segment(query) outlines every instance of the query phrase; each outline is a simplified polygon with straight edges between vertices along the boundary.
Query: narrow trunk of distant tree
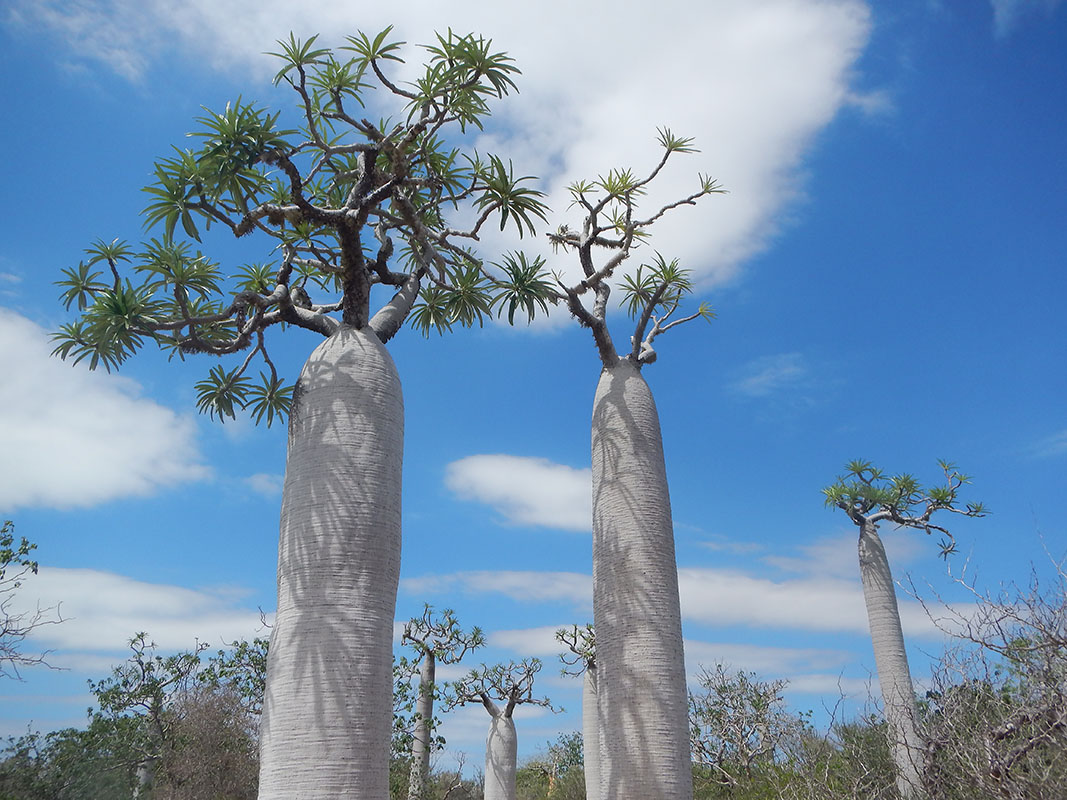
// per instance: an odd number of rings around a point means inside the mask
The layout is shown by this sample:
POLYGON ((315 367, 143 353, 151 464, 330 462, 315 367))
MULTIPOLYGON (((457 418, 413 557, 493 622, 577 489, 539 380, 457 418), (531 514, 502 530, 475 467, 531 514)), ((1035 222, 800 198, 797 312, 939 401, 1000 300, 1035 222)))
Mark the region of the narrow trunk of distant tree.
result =
POLYGON ((420 668, 419 693, 416 705, 416 717, 412 745, 412 756, 408 796, 409 800, 423 800, 429 772, 430 734, 433 715, 433 699, 435 683, 435 673, 436 659, 431 649, 424 653, 420 668))
POLYGON ((270 641, 261 732, 260 800, 380 800, 387 797, 391 722, 393 624, 400 557, 401 486, 403 408, 400 383, 391 357, 373 333, 344 326, 315 349, 302 370, 293 401, 281 519, 278 571, 278 609, 270 641))
POLYGON ((586 800, 601 800, 600 769, 600 739, 598 731, 598 678, 596 664, 588 664, 584 675, 582 720, 583 724, 583 740, 584 770, 586 789, 586 800))
POLYGON ((659 421, 651 391, 635 365, 625 358, 603 369, 594 401, 592 432, 594 625, 596 631, 600 753, 600 796, 606 800, 692 800, 692 784, 687 697, 673 528, 659 421))
POLYGON ((894 585, 887 557, 874 523, 861 524, 858 547, 860 571, 877 671, 888 725, 889 747, 897 773, 897 785, 900 795, 908 800, 922 796, 923 744, 918 728, 916 702, 906 654, 894 585))
POLYGON ((135 782, 133 790, 133 800, 137 800, 150 794, 151 789, 153 782, 155 762, 158 760, 152 756, 141 761, 137 765, 135 775, 135 782))
POLYGON ((516 800, 516 790, 517 735, 512 717, 502 713, 492 714, 486 746, 486 758, 484 782, 484 800, 516 800))

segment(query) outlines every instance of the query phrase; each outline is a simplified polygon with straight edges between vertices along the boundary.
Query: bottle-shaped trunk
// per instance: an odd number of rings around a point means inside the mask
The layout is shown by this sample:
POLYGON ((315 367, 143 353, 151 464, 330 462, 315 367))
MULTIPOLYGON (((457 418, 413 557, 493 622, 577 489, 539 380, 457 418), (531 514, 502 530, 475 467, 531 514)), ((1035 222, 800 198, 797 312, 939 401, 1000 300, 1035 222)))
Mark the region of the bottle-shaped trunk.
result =
POLYGON ((875 524, 866 523, 861 526, 858 546, 860 571, 878 677, 888 726, 889 746, 897 773, 897 785, 900 795, 908 800, 921 796, 923 755, 922 739, 918 730, 916 701, 906 654, 894 585, 888 560, 875 524))
POLYGON ((601 800, 600 765, 600 745, 598 713, 598 678, 596 664, 588 664, 584 674, 582 709, 584 767, 586 791, 586 800, 601 800))
POLYGON ((486 756, 484 782, 484 800, 516 800, 516 779, 517 737, 513 719, 508 715, 501 713, 492 715, 486 745, 486 756))
POLYGON ((260 800, 387 798, 391 720, 393 624, 400 558, 401 484, 403 408, 399 379, 389 353, 369 331, 344 327, 314 350, 301 373, 293 401, 281 519, 278 570, 278 608, 270 642, 261 732, 260 800))
POLYGON ((409 800, 423 800, 425 794, 429 771, 430 735, 433 716, 436 659, 432 650, 424 652, 420 668, 419 692, 416 704, 416 717, 412 743, 412 753, 408 796, 409 800))
POLYGON ((692 784, 686 686, 674 538, 659 421, 652 393, 638 370, 628 359, 602 371, 594 403, 592 436, 594 625, 597 639, 601 797, 649 800, 692 800, 692 784))

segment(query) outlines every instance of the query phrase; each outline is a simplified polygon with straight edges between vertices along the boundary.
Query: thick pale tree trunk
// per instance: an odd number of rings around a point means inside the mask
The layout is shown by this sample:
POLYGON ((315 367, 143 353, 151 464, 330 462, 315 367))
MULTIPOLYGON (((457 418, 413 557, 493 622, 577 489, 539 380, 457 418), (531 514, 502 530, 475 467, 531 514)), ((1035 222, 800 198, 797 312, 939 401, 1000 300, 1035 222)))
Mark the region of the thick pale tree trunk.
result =
POLYGON ((649 388, 634 363, 624 359, 603 370, 595 397, 592 428, 594 620, 598 677, 601 797, 613 800, 692 800, 692 785, 687 698, 674 537, 658 414, 649 388))
POLYGON ((584 674, 583 693, 583 738, 584 770, 586 789, 586 800, 601 800, 600 755, 600 744, 598 714, 598 679, 596 664, 588 664, 584 674))
POLYGON ((861 524, 858 548, 861 577, 876 665, 888 728, 890 750, 897 772, 897 788, 903 798, 916 798, 922 796, 923 744, 918 729, 916 702, 906 654, 894 585, 887 557, 874 523, 861 524))
POLYGON ((512 717, 503 713, 492 714, 486 745, 486 756, 484 782, 484 800, 516 800, 516 790, 517 735, 512 717))
POLYGON ((430 731, 433 715, 433 698, 435 683, 435 672, 436 660, 432 650, 424 653, 420 668, 419 694, 416 705, 416 721, 412 744, 412 759, 411 763, 408 796, 409 800, 422 800, 425 792, 429 771, 430 731))
POLYGON ((278 608, 270 643, 261 731, 261 766, 259 796, 261 800, 381 800, 387 797, 392 695, 392 636, 400 558, 401 485, 403 408, 400 384, 392 359, 373 333, 344 326, 315 349, 302 370, 293 401, 281 519, 278 573, 278 608))

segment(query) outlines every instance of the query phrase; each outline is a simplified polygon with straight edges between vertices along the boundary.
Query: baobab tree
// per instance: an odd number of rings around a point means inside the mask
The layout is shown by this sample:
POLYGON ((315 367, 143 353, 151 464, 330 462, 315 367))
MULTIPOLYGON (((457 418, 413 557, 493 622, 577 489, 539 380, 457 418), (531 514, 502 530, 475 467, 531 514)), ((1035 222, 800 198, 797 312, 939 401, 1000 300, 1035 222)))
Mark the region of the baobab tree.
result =
POLYGON ((426 604, 422 616, 410 619, 404 626, 401 642, 411 647, 417 653, 414 659, 403 661, 402 669, 418 670, 419 678, 415 702, 414 729, 412 735, 411 764, 408 796, 409 800, 422 800, 425 796, 430 765, 431 733, 434 722, 434 702, 436 698, 436 667, 438 663, 447 664, 457 663, 469 652, 485 644, 481 629, 475 627, 465 633, 460 626, 453 610, 446 609, 436 616, 431 606, 426 604))
POLYGON ((197 388, 199 409, 224 420, 243 408, 258 422, 291 417, 280 527, 277 612, 270 643, 261 733, 260 798, 382 798, 388 791, 393 626, 400 557, 403 404, 399 377, 385 345, 406 321, 468 325, 482 318, 494 303, 524 306, 532 302, 511 259, 494 273, 502 279, 495 289, 483 278, 489 271, 470 247, 491 218, 528 234, 544 212, 539 193, 498 156, 465 156, 453 148, 465 132, 482 127, 491 100, 509 94, 518 71, 510 58, 478 35, 440 35, 427 49, 426 70, 411 83, 398 84, 386 73, 403 49, 385 30, 373 38, 359 33, 336 50, 316 46, 316 39, 280 41, 275 82, 294 91, 298 120, 292 130, 280 126, 280 115, 239 99, 198 119, 191 148, 157 162, 144 223, 158 235, 136 248, 120 241, 94 244, 85 263, 65 271, 63 300, 83 313, 55 335, 57 355, 111 370, 149 342, 180 358, 199 353, 237 357, 233 367, 215 366, 197 388), (212 226, 262 244, 269 261, 224 270, 190 243, 212 226), (325 339, 309 356, 294 388, 278 373, 266 340, 283 329, 308 331, 325 339), (371 122, 361 108, 377 99, 385 121, 371 122), (450 207, 470 225, 454 228, 445 215, 450 207), (250 376, 255 362, 263 365, 258 381, 250 376))
POLYGON ((450 685, 452 696, 449 703, 450 707, 472 703, 481 703, 491 717, 486 744, 486 758, 484 780, 484 800, 516 800, 516 788, 517 736, 513 718, 514 708, 524 704, 538 705, 554 710, 548 698, 533 697, 534 678, 543 666, 539 659, 531 658, 522 661, 483 667, 472 671, 463 679, 450 685))
POLYGON ((594 399, 592 424, 594 625, 596 630, 601 797, 638 797, 648 800, 691 800, 692 784, 685 671, 673 527, 658 411, 641 369, 657 359, 653 344, 660 335, 692 319, 714 317, 710 308, 702 303, 693 315, 673 318, 692 287, 686 270, 658 254, 622 277, 623 303, 635 323, 626 349, 619 352, 609 331, 608 308, 614 274, 635 248, 649 237, 651 226, 668 212, 722 190, 716 181, 702 174, 696 192, 641 215, 637 203, 674 154, 694 152, 691 140, 661 129, 658 141, 664 153, 643 179, 619 168, 593 181, 581 181, 570 186, 571 199, 584 216, 578 228, 561 227, 549 237, 555 247, 576 254, 583 278, 574 284, 556 277, 557 296, 582 326, 591 330, 602 368, 594 399))
POLYGON ((930 521, 934 512, 945 511, 971 517, 983 516, 986 512, 981 503, 969 503, 959 508, 957 493, 970 480, 949 462, 939 461, 945 477, 944 485, 924 487, 909 473, 888 477, 870 462, 856 460, 846 466, 844 475, 823 489, 826 505, 844 510, 859 529, 858 547, 859 567, 878 677, 888 726, 889 747, 896 770, 896 783, 901 796, 907 799, 922 796, 923 788, 925 742, 918 726, 918 714, 891 570, 878 530, 879 523, 890 522, 898 526, 941 534, 941 554, 946 557, 955 550, 955 539, 947 529, 930 521))
POLYGON ((586 624, 583 628, 577 625, 556 630, 555 638, 567 649, 559 656, 564 665, 563 674, 583 676, 582 712, 583 761, 587 800, 601 800, 600 765, 600 747, 598 723, 598 700, 595 632, 592 625, 586 624))

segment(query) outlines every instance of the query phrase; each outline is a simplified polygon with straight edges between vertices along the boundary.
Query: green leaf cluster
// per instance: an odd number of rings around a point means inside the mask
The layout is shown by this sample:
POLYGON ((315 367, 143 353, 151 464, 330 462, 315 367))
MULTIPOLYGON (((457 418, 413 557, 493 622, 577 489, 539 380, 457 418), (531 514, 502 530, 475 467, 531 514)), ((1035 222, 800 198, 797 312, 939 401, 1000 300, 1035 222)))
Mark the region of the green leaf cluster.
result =
POLYGON ((287 416, 293 388, 278 376, 268 353, 266 332, 296 325, 327 335, 341 322, 363 328, 371 319, 371 292, 380 287, 391 294, 416 277, 422 298, 404 311, 422 332, 479 324, 494 313, 531 318, 554 298, 540 262, 510 255, 499 268, 482 262, 468 245, 491 219, 526 236, 547 214, 541 192, 509 162, 493 154, 465 154, 452 143, 471 126, 480 130, 493 102, 513 92, 519 69, 485 37, 448 31, 427 47, 423 73, 409 84, 393 80, 385 71, 402 60, 403 45, 388 28, 372 36, 360 32, 334 50, 290 34, 271 55, 281 62, 273 83, 295 93, 297 113, 286 123, 281 112, 239 97, 219 110, 207 108, 194 121, 188 144, 156 162, 142 219, 155 236, 138 246, 118 240, 94 242, 83 262, 62 272, 60 301, 79 316, 55 332, 55 355, 111 371, 150 342, 177 358, 200 353, 222 357, 243 352, 241 363, 215 366, 196 386, 198 409, 223 421, 244 410, 268 425, 287 416), (213 227, 266 240, 272 256, 227 271, 195 247, 213 227), (369 92, 383 92, 399 109, 396 118, 371 121, 355 111, 366 106, 369 92), (450 228, 447 213, 456 209, 472 212, 475 221, 465 230, 450 228), (262 362, 258 381, 250 365, 262 362))

